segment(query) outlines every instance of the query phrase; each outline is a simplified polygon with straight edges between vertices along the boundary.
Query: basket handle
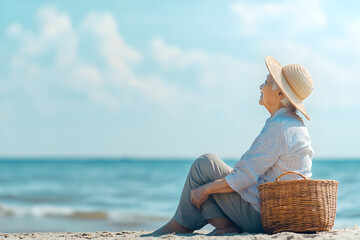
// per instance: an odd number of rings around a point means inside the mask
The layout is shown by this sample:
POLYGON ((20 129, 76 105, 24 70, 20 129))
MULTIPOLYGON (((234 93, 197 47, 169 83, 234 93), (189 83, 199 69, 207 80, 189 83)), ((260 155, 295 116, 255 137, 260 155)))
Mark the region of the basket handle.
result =
POLYGON ((278 179, 285 175, 292 173, 296 174, 302 177, 306 180, 307 179, 303 174, 296 172, 292 171, 288 171, 288 172, 283 173, 279 176, 276 178, 276 181, 280 180, 278 179))

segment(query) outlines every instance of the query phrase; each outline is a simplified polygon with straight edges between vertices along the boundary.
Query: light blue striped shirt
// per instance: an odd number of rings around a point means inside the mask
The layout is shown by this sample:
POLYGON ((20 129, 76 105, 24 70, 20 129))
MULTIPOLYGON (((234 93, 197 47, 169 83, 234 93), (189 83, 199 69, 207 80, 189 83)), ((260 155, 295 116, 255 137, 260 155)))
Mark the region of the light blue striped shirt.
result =
MULTIPOLYGON (((311 146, 311 140, 307 130, 301 118, 295 113, 285 108, 281 108, 270 118, 268 118, 264 127, 249 149, 236 164, 233 171, 225 178, 230 187, 240 195, 242 199, 248 202, 260 213, 260 207, 259 194, 257 186, 262 183, 275 181, 279 175, 287 171, 295 171, 301 173, 307 177, 311 177, 311 173, 312 159, 314 152, 311 146)), ((285 180, 297 179, 302 178, 295 174, 287 174, 279 180, 285 180)))

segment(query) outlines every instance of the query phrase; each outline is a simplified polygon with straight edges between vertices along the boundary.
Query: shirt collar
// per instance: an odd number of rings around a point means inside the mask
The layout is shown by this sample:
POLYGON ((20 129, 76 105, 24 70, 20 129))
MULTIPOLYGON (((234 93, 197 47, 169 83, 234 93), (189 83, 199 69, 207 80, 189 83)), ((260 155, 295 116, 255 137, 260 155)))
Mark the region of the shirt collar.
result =
POLYGON ((290 110, 287 108, 280 108, 273 116, 268 119, 271 120, 283 115, 290 110))

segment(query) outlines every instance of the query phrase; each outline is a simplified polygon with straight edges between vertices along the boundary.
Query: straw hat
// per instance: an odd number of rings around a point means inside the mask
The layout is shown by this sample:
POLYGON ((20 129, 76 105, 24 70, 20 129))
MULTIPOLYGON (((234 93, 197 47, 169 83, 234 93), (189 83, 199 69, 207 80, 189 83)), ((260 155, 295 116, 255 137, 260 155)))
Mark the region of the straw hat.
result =
POLYGON ((302 102, 305 99, 309 96, 313 89, 313 83, 311 75, 307 69, 303 66, 298 64, 290 64, 282 67, 280 63, 271 56, 266 56, 265 61, 267 67, 270 73, 277 84, 282 91, 292 104, 309 120, 310 119, 302 102))

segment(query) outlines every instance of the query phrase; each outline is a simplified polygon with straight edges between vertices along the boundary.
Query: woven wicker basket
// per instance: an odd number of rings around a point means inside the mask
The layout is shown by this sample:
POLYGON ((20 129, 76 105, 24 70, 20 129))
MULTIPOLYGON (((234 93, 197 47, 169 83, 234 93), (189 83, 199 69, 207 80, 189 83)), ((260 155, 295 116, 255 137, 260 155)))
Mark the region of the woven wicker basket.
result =
POLYGON ((265 183, 258 186, 260 198, 262 226, 267 233, 276 233, 285 231, 296 232, 309 232, 330 231, 334 224, 336 213, 336 207, 338 186, 339 182, 332 180, 311 180, 299 173, 290 171, 282 174, 273 182, 265 183), (291 173, 297 174, 305 178, 300 180, 278 181, 280 177, 291 173))

